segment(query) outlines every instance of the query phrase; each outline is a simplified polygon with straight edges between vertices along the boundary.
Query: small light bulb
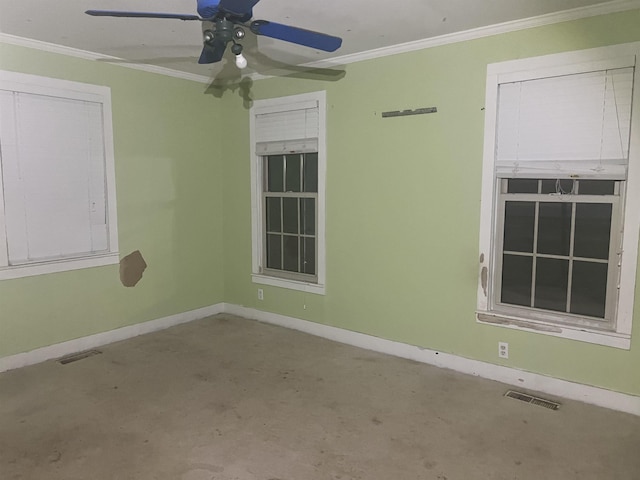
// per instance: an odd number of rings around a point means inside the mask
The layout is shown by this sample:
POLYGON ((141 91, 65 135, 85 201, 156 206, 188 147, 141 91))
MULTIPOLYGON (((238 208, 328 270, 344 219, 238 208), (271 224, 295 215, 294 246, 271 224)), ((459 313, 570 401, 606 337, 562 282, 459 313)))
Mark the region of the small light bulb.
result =
POLYGON ((236 55, 236 65, 239 69, 243 69, 246 68, 248 63, 245 57, 244 57, 241 52, 240 54, 236 55))

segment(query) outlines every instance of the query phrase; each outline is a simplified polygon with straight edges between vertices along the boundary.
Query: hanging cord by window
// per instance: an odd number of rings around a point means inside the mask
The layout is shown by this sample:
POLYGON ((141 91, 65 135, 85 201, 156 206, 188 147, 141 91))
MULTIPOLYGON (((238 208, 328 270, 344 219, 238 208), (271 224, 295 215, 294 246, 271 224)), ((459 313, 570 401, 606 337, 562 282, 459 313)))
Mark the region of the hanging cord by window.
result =
POLYGON ((561 179, 556 179, 555 188, 555 194, 560 195, 572 194, 572 195, 576 194, 576 182, 573 180, 571 180, 572 183, 571 190, 568 192, 563 189, 561 179))
POLYGON ((620 121, 620 114, 615 82, 614 78, 614 74, 612 70, 606 70, 605 75, 605 86, 603 94, 602 111, 602 121, 599 165, 593 170, 600 171, 605 170, 602 164, 605 139, 605 122, 607 106, 607 92, 611 92, 613 96, 613 105, 615 112, 616 125, 617 129, 620 152, 620 158, 625 158, 625 147, 623 143, 622 131, 620 121))

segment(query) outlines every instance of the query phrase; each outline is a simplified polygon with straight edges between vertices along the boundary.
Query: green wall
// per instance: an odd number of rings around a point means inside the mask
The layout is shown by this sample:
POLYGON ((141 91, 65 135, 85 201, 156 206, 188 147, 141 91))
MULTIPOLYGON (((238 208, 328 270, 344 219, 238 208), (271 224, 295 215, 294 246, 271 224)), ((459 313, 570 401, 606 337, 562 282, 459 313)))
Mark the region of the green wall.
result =
POLYGON ((483 135, 486 64, 500 61, 640 40, 640 10, 516 32, 347 65, 345 77, 337 82, 284 78, 255 81, 250 93, 255 100, 323 89, 327 91, 327 287, 325 297, 263 285, 265 300, 257 301, 257 285, 250 282, 251 256, 248 113, 239 96, 230 94, 222 99, 228 117, 230 142, 225 143, 225 209, 224 213, 226 301, 476 359, 633 394, 640 395, 640 335, 637 331, 629 351, 475 323, 483 135), (436 106, 438 114, 382 119, 380 112, 436 106), (510 358, 501 362, 497 355, 498 340, 510 343, 510 358))
POLYGON ((120 256, 140 249, 148 265, 142 280, 134 288, 126 288, 120 283, 117 265, 10 280, 0 281, 0 357, 194 309, 224 301, 224 288, 222 254, 222 161, 214 146, 222 139, 220 114, 215 97, 203 95, 206 85, 107 64, 43 52, 0 43, 0 69, 109 86, 112 96, 119 239, 120 256))
POLYGON ((254 100, 326 89, 328 102, 327 231, 327 290, 324 296, 265 286, 265 301, 257 301, 257 285, 251 282, 249 103, 240 89, 228 90, 220 98, 205 93, 207 86, 97 62, 77 59, 0 44, 0 68, 111 86, 113 99, 120 247, 121 255, 140 248, 149 265, 141 284, 128 290, 120 285, 116 266, 0 282, 0 357, 220 302, 243 305, 467 357, 624 392, 640 395, 640 337, 637 322, 631 350, 627 351, 476 323, 474 318, 478 267, 478 246, 486 65, 493 62, 640 40, 640 10, 533 29, 350 64, 343 79, 331 81, 277 78, 253 82, 249 94, 254 100), (438 114, 382 119, 381 111, 437 106, 438 114), (501 361, 497 358, 497 341, 510 342, 510 360, 501 361))

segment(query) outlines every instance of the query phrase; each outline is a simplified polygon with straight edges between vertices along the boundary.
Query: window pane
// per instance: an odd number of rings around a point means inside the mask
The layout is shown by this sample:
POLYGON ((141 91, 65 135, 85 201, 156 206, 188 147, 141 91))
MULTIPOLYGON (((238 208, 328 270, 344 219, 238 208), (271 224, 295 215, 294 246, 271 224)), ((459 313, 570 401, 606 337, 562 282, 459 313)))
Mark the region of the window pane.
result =
POLYGON ((284 254, 283 269, 288 271, 299 272, 298 265, 299 256, 298 253, 298 236, 283 236, 284 246, 284 254))
POLYGON ((538 179, 509 179, 508 184, 507 193, 538 193, 538 179))
POLYGON ((315 235, 315 198, 304 198, 300 200, 300 227, 301 233, 307 235, 315 235))
POLYGON ((306 192, 318 192, 318 153, 308 153, 304 155, 304 186, 303 190, 306 192))
POLYGON ((531 306, 532 261, 533 263, 533 257, 504 254, 503 258, 502 277, 501 302, 516 305, 531 306))
POLYGON ((605 308, 608 265, 603 263, 595 263, 578 261, 574 261, 573 268, 572 282, 571 313, 586 315, 600 318, 604 318, 605 314, 605 308))
POLYGON ((572 193, 573 189, 574 180, 570 179, 563 179, 559 180, 553 179, 551 180, 542 180, 541 193, 546 194, 552 193, 557 193, 568 194, 572 193))
POLYGON ((300 249, 301 253, 300 258, 301 269, 302 273, 315 274, 315 238, 305 237, 300 237, 300 249))
POLYGON ((572 207, 572 203, 546 202, 540 202, 539 207, 538 234, 537 252, 541 253, 559 255, 568 255, 570 247, 572 207))
POLYGON ((283 231, 286 233, 298 234, 298 198, 283 198, 283 231))
POLYGON ((507 201, 505 205, 504 238, 504 251, 515 251, 533 253, 535 202, 517 202, 507 201))
POLYGON ((615 180, 579 180, 579 194, 584 195, 613 195, 615 191, 615 180))
POLYGON ((576 208, 575 235, 574 246, 574 256, 589 258, 607 259, 609 255, 609 245, 611 224, 612 208, 612 204, 595 204, 577 203, 576 208))
POLYGON ((538 257, 536 264, 536 277, 534 303, 534 307, 550 310, 566 312, 566 308, 568 285, 568 276, 569 260, 542 258, 538 257))
POLYGON ((301 192, 301 155, 296 154, 294 155, 286 155, 286 187, 285 191, 290 192, 301 192))
POLYGON ((270 197, 266 198, 267 232, 281 232, 281 198, 274 198, 270 197))
POLYGON ((267 191, 272 192, 284 192, 284 187, 283 179, 284 177, 284 156, 269 156, 267 159, 267 191))
POLYGON ((278 269, 282 269, 281 241, 282 237, 280 235, 276 235, 269 234, 267 237, 267 268, 278 269))

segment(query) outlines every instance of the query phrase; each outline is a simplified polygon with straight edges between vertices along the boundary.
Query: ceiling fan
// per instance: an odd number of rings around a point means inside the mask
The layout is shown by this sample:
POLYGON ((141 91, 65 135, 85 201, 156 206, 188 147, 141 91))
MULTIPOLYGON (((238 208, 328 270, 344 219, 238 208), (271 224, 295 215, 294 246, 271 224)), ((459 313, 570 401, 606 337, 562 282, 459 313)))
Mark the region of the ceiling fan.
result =
POLYGON ((322 33, 264 20, 255 20, 248 23, 253 16, 252 8, 261 0, 197 0, 197 15, 164 13, 99 10, 88 10, 84 13, 94 16, 128 17, 141 18, 157 18, 202 21, 212 22, 213 27, 203 30, 203 40, 204 46, 198 61, 201 64, 211 64, 221 60, 228 44, 232 42, 231 51, 236 57, 236 64, 238 68, 246 68, 247 60, 242 54, 243 46, 237 42, 245 37, 245 31, 242 26, 247 27, 254 35, 261 35, 329 52, 337 50, 342 44, 341 38, 322 33))

